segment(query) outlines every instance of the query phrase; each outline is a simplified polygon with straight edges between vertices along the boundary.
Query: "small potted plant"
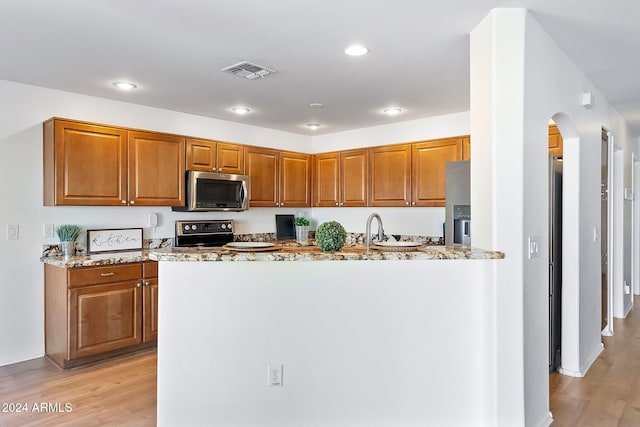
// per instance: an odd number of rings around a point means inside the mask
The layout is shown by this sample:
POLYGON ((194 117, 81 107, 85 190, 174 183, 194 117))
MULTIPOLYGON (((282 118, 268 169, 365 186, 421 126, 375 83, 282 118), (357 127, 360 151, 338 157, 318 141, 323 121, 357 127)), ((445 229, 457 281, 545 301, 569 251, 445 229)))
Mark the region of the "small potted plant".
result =
POLYGON ((75 239, 79 236, 80 232, 80 227, 76 225, 64 224, 66 225, 61 225, 56 228, 56 232, 59 239, 61 243, 62 249, 62 253, 64 257, 75 256, 75 239))
POLYGON ((294 219, 294 223, 296 232, 296 242, 299 244, 304 245, 308 244, 308 238, 310 221, 306 217, 299 216, 294 219))
POLYGON ((338 221, 328 221, 319 225, 316 231, 315 238, 316 236, 316 242, 323 252, 331 252, 340 250, 344 245, 346 241, 346 232, 343 226, 338 221))

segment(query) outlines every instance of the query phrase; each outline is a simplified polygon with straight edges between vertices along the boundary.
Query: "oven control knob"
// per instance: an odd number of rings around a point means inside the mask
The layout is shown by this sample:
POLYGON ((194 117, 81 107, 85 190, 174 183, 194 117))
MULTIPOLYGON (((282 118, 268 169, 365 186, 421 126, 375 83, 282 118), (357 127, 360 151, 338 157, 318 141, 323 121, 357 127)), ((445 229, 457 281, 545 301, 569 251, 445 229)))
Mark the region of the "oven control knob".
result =
POLYGON ((196 230, 197 229, 197 225, 195 224, 194 223, 191 227, 192 230, 196 230))
POLYGON ((226 227, 226 224, 223 223, 221 226, 222 229, 226 229, 227 225, 226 227))

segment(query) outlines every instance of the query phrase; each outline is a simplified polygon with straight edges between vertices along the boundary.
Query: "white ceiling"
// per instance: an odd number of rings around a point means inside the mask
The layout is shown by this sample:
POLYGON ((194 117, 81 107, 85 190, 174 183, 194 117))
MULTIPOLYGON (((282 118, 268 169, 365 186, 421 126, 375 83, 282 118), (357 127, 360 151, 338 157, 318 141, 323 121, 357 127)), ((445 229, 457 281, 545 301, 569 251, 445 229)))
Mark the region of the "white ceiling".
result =
POLYGON ((0 79, 36 85, 305 134, 319 134, 469 110, 469 33, 493 7, 526 7, 631 125, 634 135, 640 135, 640 85, 637 77, 640 66, 640 2, 629 0, 610 1, 596 0, 392 0, 273 0, 269 1, 203 0, 0 0, 0 79), (244 59, 278 71, 265 79, 248 80, 219 71, 244 59), (342 51, 353 42, 368 46, 370 53, 362 57, 347 57, 342 51), (115 90, 110 83, 120 80, 134 81, 140 88, 126 93, 115 90), (392 118, 381 113, 387 106, 403 107, 403 113, 392 118), (230 112, 234 106, 246 106, 253 111, 243 117, 230 112), (324 125, 316 131, 308 130, 305 124, 315 122, 324 125), (321 110, 308 107, 313 101, 326 105, 321 110))

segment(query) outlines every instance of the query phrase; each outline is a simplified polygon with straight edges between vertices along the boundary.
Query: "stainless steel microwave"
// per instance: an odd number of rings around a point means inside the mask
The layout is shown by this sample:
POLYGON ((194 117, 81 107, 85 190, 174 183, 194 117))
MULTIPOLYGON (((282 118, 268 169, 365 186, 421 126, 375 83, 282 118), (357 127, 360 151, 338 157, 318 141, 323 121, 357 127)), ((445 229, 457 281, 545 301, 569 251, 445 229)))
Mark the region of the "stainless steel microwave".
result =
POLYGON ((245 175, 218 173, 195 171, 187 171, 186 176, 186 205, 172 208, 175 211, 243 211, 249 209, 250 176, 245 175))

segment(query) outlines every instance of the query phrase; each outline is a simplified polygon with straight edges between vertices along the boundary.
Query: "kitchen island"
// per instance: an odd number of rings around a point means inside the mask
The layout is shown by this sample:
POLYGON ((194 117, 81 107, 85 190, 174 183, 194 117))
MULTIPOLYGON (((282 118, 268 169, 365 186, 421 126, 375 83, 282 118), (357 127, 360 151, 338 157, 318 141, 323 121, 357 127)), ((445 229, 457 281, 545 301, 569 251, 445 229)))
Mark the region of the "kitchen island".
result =
POLYGON ((167 249, 150 251, 149 258, 159 261, 160 292, 158 356, 158 425, 293 426, 411 426, 438 425, 469 426, 483 425, 489 395, 484 377, 492 368, 493 313, 492 302, 494 267, 503 257, 502 253, 435 246, 421 251, 395 252, 352 250, 328 253, 301 250, 237 253, 224 249, 167 249), (269 385, 280 380, 282 385, 269 385))

